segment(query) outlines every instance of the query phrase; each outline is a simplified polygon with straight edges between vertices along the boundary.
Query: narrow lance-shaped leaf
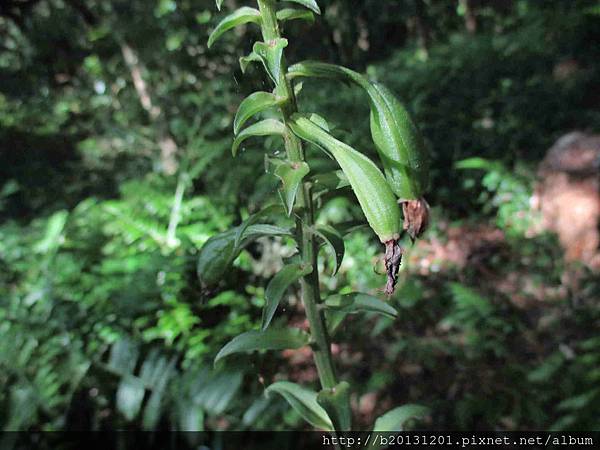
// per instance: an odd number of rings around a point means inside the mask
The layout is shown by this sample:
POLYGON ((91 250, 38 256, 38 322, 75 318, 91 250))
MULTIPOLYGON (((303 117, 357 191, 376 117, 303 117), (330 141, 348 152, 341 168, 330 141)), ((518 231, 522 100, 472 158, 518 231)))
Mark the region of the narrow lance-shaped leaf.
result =
POLYGON ((278 38, 267 42, 256 42, 253 47, 253 51, 262 61, 267 72, 275 84, 278 84, 281 76, 281 63, 283 54, 283 50, 288 44, 287 39, 282 38, 278 38))
POLYGON ((350 389, 350 384, 344 381, 330 389, 324 389, 317 394, 317 403, 324 408, 331 420, 336 431, 349 431, 351 427, 350 389))
POLYGON ((285 0, 302 5, 308 8, 317 14, 321 14, 321 12, 316 0, 285 0))
POLYGON ((253 224, 246 229, 242 235, 241 247, 245 247, 249 242, 254 240, 260 237, 267 236, 293 236, 292 230, 269 224, 253 224))
POLYGON ((208 41, 209 49, 218 38, 227 31, 237 26, 248 23, 255 23, 260 24, 261 20, 260 12, 257 9, 249 7, 241 7, 220 21, 213 31, 210 35, 208 41))
POLYGON ((312 272, 312 267, 298 264, 293 264, 284 267, 275 275, 269 283, 265 291, 265 305, 263 311, 261 329, 265 331, 268 327, 285 292, 290 286, 304 276, 312 272))
POLYGON ((281 212, 281 207, 278 205, 270 205, 251 215, 238 226, 235 238, 235 246, 242 246, 242 242, 248 235, 247 231, 249 231, 248 229, 262 219, 273 215, 278 216, 281 212))
POLYGON ((211 237, 201 248, 197 264, 197 274, 203 285, 212 285, 218 282, 224 275, 245 246, 261 236, 283 236, 292 235, 291 230, 267 224, 256 224, 257 221, 271 215, 282 212, 281 206, 271 205, 254 214, 237 227, 211 237))
POLYGON ((315 234, 320 237, 329 248, 334 257, 335 264, 334 267, 333 275, 336 275, 344 258, 345 248, 343 237, 333 226, 323 225, 316 227, 315 234))
POLYGON ((293 20, 306 20, 310 22, 314 22, 314 16, 313 12, 309 11, 296 9, 292 8, 285 8, 277 11, 276 16, 278 20, 283 22, 293 20))
POLYGON ((241 128, 245 123, 249 119, 256 114, 269 108, 276 106, 281 103, 284 99, 278 97, 272 93, 259 91, 251 94, 242 101, 237 111, 234 121, 234 134, 238 134, 241 128))
POLYGON ((283 136, 286 132, 286 128, 283 123, 275 119, 265 119, 250 126, 241 131, 236 137, 232 146, 232 153, 235 158, 238 148, 243 141, 250 137, 257 136, 278 135, 283 136))
POLYGON ((288 229, 266 224, 254 224, 246 227, 242 230, 238 227, 213 236, 205 243, 200 251, 197 264, 197 273, 200 280, 204 285, 212 285, 218 282, 225 274, 233 262, 239 255, 243 248, 256 239, 263 236, 291 236, 292 232, 288 229))
POLYGON ((364 213, 371 227, 382 242, 394 241, 399 238, 400 224, 400 211, 395 198, 382 173, 372 161, 346 144, 336 139, 325 130, 301 115, 295 114, 289 124, 294 133, 303 139, 327 150, 332 154, 346 175, 364 213))
POLYGON ((304 346, 309 343, 309 335, 305 332, 296 328, 287 328, 283 329, 269 329, 265 331, 258 331, 254 330, 239 335, 234 338, 221 349, 216 356, 214 362, 215 364, 224 357, 237 353, 254 351, 259 350, 273 350, 296 349, 304 346))
POLYGON ((308 60, 297 63, 289 67, 287 73, 287 77, 291 79, 298 77, 304 77, 323 78, 335 80, 347 83, 354 83, 366 89, 368 86, 368 81, 363 75, 339 65, 308 60))
POLYGON ((392 318, 396 318, 398 314, 397 310, 387 303, 375 297, 361 293, 353 293, 351 294, 330 296, 325 300, 325 304, 328 309, 348 313, 367 312, 371 312, 383 315, 392 318))
POLYGON ((308 164, 304 162, 290 161, 266 157, 266 164, 269 172, 270 171, 282 181, 282 187, 280 191, 288 216, 291 215, 297 194, 303 179, 310 171, 308 164), (274 165, 274 169, 270 168, 274 165))
POLYGON ((235 258, 236 254, 235 243, 235 228, 211 237, 203 246, 200 252, 197 265, 197 273, 200 280, 204 285, 212 285, 218 282, 223 276, 235 258))
POLYGON ((219 11, 221 10, 222 4, 224 0, 215 0, 216 2, 216 6, 219 11))
POLYGON ((294 383, 285 381, 279 381, 271 385, 265 390, 265 394, 277 393, 283 396, 294 410, 299 414, 309 423, 319 429, 328 431, 333 429, 332 423, 326 412, 317 402, 317 393, 294 383))

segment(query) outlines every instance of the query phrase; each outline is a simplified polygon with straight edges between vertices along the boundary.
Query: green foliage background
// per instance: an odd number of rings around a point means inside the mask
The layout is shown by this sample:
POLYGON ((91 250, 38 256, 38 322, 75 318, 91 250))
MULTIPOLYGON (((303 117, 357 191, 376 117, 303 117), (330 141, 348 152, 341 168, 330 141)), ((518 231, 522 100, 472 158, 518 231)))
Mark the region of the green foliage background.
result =
MULTIPOLYGON (((285 240, 259 242, 244 252, 224 281, 213 289, 203 290, 196 276, 197 251, 210 236, 237 223, 276 195, 277 179, 265 173, 259 144, 249 144, 235 161, 229 156, 233 115, 242 98, 264 82, 258 70, 242 75, 237 64, 257 35, 251 27, 227 35, 215 49, 206 50, 207 36, 219 19, 212 0, 103 1, 29 0, 4 2, 0 8, 0 225, 0 420, 2 429, 288 429, 306 426, 281 399, 262 396, 264 386, 275 379, 300 378, 309 369, 279 353, 245 356, 214 369, 211 360, 225 341, 259 325, 265 284, 291 250, 285 240), (144 109, 122 52, 131 47, 157 116, 144 109), (167 175, 159 143, 168 134, 177 146, 177 172, 167 175)), ((523 310, 491 283, 481 282, 481 267, 433 270, 426 276, 406 266, 397 293, 389 301, 402 312, 397 320, 359 316, 349 317, 335 336, 341 378, 353 381, 355 410, 360 411, 361 399, 376 394, 375 416, 398 404, 417 402, 431 407, 432 414, 422 426, 440 429, 599 429, 600 340, 598 336, 600 279, 590 272, 576 293, 560 287, 564 264, 555 236, 527 237, 526 230, 535 218, 528 205, 536 166, 555 139, 573 129, 599 131, 600 4, 582 0, 478 2, 476 33, 466 31, 464 1, 322 0, 323 15, 309 31, 302 21, 286 25, 289 60, 324 59, 364 71, 396 91, 414 114, 432 152, 433 186, 428 196, 435 218, 428 236, 443 239, 446 228, 479 222, 499 226, 506 234, 506 248, 486 258, 484 267, 498 276, 524 271, 532 285, 555 293, 523 310), (574 59, 580 69, 564 80, 552 75, 555 64, 574 59), (467 165, 471 170, 454 167, 458 161, 474 157, 467 165), (426 49, 418 20, 427 25, 426 49), (425 5, 425 15, 419 16, 417 4, 425 5)), ((307 80, 299 97, 305 109, 325 112, 350 144, 369 153, 368 108, 359 90, 307 80)), ((339 277, 322 277, 323 288, 332 292, 377 291, 383 278, 372 270, 382 249, 368 231, 351 232, 339 277)), ((353 199, 340 197, 324 202, 318 222, 331 224, 362 217, 353 199)), ((291 291, 288 304, 275 319, 282 323, 299 318, 297 294, 291 291)), ((312 170, 333 167, 333 162, 316 153, 310 155, 312 170)), ((369 426, 369 413, 359 413, 360 426, 369 426)), ((331 260, 323 258, 325 274, 330 273, 331 260)), ((274 142, 267 142, 267 152, 279 151, 274 142)))

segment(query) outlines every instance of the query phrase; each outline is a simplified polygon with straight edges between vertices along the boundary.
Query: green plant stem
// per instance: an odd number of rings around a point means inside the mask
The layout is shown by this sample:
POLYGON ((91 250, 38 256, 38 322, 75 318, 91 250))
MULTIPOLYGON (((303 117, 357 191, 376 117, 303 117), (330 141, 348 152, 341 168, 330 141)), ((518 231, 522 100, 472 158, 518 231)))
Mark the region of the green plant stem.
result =
MULTIPOLYGON (((304 182, 298 192, 298 203, 302 212, 302 216, 296 219, 297 234, 301 237, 300 248, 303 263, 313 267, 313 272, 301 279, 302 298, 310 328, 313 342, 313 355, 322 387, 327 388, 332 388, 338 384, 330 348, 330 339, 327 331, 323 314, 317 306, 321 301, 320 295, 317 258, 318 254, 318 249, 315 237, 311 230, 314 225, 314 210, 310 185, 304 182)), ((263 39, 267 42, 281 37, 278 25, 274 0, 257 0, 262 19, 261 27, 263 39)), ((276 86, 279 95, 288 99, 281 107, 285 123, 297 109, 296 102, 293 90, 285 75, 287 71, 286 59, 282 57, 281 66, 281 76, 276 86)), ((290 131, 285 139, 285 147, 289 160, 298 162, 304 161, 304 152, 300 140, 290 131)))

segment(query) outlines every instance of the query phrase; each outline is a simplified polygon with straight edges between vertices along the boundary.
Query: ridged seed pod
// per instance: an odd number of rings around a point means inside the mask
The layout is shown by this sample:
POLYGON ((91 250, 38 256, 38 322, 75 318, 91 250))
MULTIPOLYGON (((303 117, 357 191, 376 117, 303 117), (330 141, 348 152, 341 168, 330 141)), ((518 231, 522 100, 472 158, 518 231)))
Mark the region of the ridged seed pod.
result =
POLYGON ((344 172, 355 194, 369 224, 380 240, 386 247, 385 261, 388 279, 385 291, 388 295, 393 293, 402 254, 398 241, 400 234, 400 209, 393 193, 380 170, 369 158, 333 137, 324 129, 307 118, 300 115, 295 115, 289 124, 293 132, 299 137, 324 149, 334 157, 344 172))

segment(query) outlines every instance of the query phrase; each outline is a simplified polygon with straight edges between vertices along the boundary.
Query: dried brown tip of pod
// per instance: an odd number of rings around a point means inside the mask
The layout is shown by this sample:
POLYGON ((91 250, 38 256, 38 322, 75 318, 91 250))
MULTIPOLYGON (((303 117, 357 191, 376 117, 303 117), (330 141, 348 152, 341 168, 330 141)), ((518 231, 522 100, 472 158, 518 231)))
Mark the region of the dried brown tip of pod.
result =
POLYGON ((403 229, 408 232, 409 235, 413 241, 423 233, 427 227, 429 222, 429 206, 426 200, 422 197, 415 200, 402 201, 402 207, 404 218, 403 229))
POLYGON ((396 240, 390 240, 385 243, 385 263, 387 278, 387 282, 384 291, 386 295, 393 295, 398 276, 398 272, 400 267, 402 256, 402 249, 396 240))

